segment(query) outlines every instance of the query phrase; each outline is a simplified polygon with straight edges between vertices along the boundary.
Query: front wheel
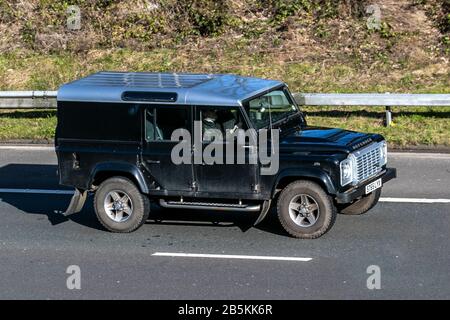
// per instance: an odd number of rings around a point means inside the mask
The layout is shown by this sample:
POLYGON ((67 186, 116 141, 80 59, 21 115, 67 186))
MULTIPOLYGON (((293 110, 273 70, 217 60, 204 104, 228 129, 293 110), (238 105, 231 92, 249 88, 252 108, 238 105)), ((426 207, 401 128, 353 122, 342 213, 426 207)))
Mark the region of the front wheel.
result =
POLYGON ((362 197, 362 198, 350 204, 338 205, 338 209, 341 214, 350 215, 360 215, 365 213, 374 207, 378 202, 380 198, 381 194, 381 189, 377 189, 371 193, 362 197))
POLYGON ((113 177, 106 180, 100 185, 95 194, 94 201, 94 206, 97 217, 100 223, 108 230, 113 232, 126 233, 131 232, 143 225, 149 216, 150 206, 148 197, 140 193, 140 191, 133 182, 126 178, 122 177, 113 177))
POLYGON ((336 209, 330 196, 325 192, 321 186, 316 183, 309 181, 295 181, 287 186, 281 193, 277 205, 278 216, 281 224, 286 231, 294 237, 304 239, 314 239, 321 236, 331 229, 336 219, 336 209))

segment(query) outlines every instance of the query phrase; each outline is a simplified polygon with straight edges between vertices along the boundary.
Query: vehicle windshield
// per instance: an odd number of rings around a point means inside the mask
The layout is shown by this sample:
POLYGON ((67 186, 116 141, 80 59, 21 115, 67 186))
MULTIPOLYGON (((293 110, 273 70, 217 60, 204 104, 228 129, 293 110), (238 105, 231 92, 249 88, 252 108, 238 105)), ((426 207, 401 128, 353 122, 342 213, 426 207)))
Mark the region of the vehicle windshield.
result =
POLYGON ((288 89, 278 89, 256 98, 249 101, 246 105, 247 112, 251 121, 256 129, 260 129, 266 127, 270 124, 286 118, 289 116, 299 112, 298 109, 286 91, 288 89))

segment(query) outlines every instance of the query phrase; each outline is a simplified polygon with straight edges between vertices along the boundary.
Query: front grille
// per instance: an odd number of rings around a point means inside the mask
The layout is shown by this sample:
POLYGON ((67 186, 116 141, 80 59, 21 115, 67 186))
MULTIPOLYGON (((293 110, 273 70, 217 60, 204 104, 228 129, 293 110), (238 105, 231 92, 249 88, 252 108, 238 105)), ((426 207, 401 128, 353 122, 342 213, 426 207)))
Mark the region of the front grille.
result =
POLYGON ((356 163, 356 177, 358 182, 365 180, 377 174, 382 170, 382 166, 380 164, 380 159, 381 155, 380 148, 379 144, 373 144, 369 146, 369 147, 355 153, 356 163))

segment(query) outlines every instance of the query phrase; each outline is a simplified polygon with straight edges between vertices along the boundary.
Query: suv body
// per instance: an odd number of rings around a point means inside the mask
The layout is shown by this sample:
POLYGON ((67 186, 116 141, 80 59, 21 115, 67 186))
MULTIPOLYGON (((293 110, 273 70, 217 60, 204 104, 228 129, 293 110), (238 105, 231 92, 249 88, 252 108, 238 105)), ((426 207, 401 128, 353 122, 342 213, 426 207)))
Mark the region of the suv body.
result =
MULTIPOLYGON (((166 208, 204 209, 254 212, 259 214, 255 223, 261 222, 275 202, 281 223, 288 233, 298 238, 316 238, 328 231, 333 224, 337 213, 362 214, 377 204, 383 184, 396 176, 396 169, 387 168, 387 148, 383 136, 376 134, 368 134, 333 128, 323 128, 308 126, 286 84, 278 81, 230 75, 153 73, 100 72, 64 85, 58 91, 58 121, 55 139, 60 184, 76 188, 75 193, 65 215, 81 211, 88 192, 95 192, 94 208, 101 223, 109 230, 119 232, 132 232, 146 221, 152 200, 166 208), (261 175, 262 162, 234 164, 173 163, 172 151, 178 142, 170 138, 173 131, 181 128, 194 135, 194 122, 203 123, 212 110, 216 116, 217 128, 229 130, 238 125, 240 129, 279 129, 279 167, 275 174, 261 175)), ((198 148, 204 150, 211 141, 202 140, 198 148)), ((196 147, 193 141, 191 158, 196 147)), ((246 161, 250 155, 245 153, 246 161)))

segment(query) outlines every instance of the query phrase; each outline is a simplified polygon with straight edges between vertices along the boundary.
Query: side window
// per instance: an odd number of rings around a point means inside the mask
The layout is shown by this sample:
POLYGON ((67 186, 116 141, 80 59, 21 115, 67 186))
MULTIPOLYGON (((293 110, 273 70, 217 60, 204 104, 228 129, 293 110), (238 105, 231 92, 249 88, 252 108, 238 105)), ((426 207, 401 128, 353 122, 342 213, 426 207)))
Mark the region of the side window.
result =
POLYGON ((180 107, 168 106, 166 107, 150 107, 145 110, 145 135, 146 141, 170 141, 172 133, 177 129, 189 129, 188 120, 188 109, 185 107, 180 107))
POLYGON ((298 112, 297 108, 287 95, 286 90, 275 90, 273 91, 249 101, 246 106, 250 120, 257 129, 265 127, 272 121, 274 122, 284 118, 289 115, 298 112))
POLYGON ((202 127, 202 136, 204 142, 210 142, 214 140, 218 133, 225 139, 226 135, 233 132, 238 129, 242 129, 246 130, 247 128, 240 112, 238 108, 224 108, 204 107, 200 109, 200 119, 202 127))

